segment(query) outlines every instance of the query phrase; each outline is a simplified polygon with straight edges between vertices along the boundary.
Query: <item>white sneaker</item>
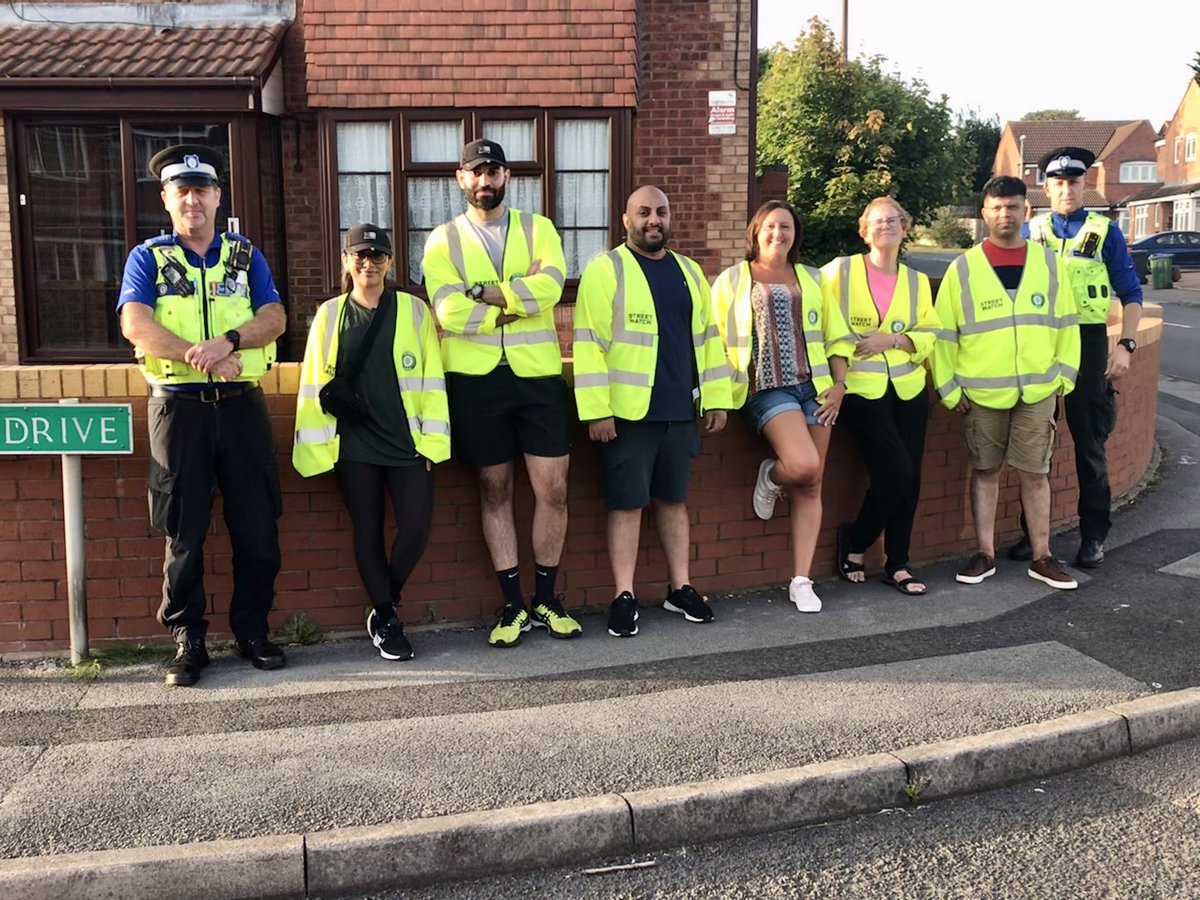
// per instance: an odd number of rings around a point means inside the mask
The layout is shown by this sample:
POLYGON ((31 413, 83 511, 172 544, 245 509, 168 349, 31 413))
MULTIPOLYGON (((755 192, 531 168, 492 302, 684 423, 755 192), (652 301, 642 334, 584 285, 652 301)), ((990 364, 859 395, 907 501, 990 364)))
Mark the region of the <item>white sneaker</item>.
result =
POLYGON ((808 577, 799 575, 792 578, 788 587, 790 601, 794 603, 798 611, 805 613, 816 613, 822 610, 822 602, 813 589, 813 583, 808 577))
POLYGON ((772 518, 777 500, 783 496, 784 489, 772 481, 769 476, 769 471, 776 462, 772 458, 761 461, 753 494, 753 506, 756 516, 765 521, 772 518))

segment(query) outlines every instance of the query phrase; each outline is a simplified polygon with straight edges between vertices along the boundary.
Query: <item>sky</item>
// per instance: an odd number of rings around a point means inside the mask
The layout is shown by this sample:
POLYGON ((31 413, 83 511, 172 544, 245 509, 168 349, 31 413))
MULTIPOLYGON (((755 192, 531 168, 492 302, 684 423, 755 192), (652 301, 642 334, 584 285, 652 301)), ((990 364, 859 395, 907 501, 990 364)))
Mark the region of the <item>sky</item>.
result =
MULTIPOLYGON (((976 0, 915 0, 907 4, 893 0, 849 0, 849 56, 882 55, 905 80, 922 79, 935 97, 946 93, 955 112, 975 111, 986 118, 996 114, 1002 124, 1032 110, 1047 108, 1077 109, 1087 119, 1148 119, 1155 130, 1173 116, 1192 75, 1190 65, 1200 50, 1200 3, 1195 0, 1075 0, 1007 0, 994 6, 976 0), (1041 23, 1048 11, 1059 13, 1052 22, 1041 23), (1072 60, 1084 61, 1082 70, 1069 68, 1072 60), (1058 52, 1061 63, 1045 55, 1058 52), (1066 22, 1063 12, 1075 17, 1066 22)), ((814 16, 824 19, 840 38, 843 0, 759 0, 758 46, 791 45, 814 16)))

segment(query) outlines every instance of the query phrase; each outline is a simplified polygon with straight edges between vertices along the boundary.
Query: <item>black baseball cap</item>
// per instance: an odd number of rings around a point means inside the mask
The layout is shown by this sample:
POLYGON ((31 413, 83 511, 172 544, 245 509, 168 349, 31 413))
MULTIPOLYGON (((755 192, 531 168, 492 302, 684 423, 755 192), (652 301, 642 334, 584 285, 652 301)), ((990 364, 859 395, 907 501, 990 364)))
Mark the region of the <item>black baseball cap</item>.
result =
POLYGON ((196 144, 177 144, 166 148, 154 155, 149 162, 149 168, 154 177, 163 185, 170 183, 197 185, 201 184, 218 185, 220 173, 224 166, 224 159, 218 151, 206 145, 196 144))
POLYGON ((381 251, 392 257, 393 251, 388 232, 384 229, 376 225, 367 223, 354 226, 347 232, 345 240, 345 251, 352 253, 367 249, 381 251))
POLYGON ((471 170, 482 164, 498 164, 503 166, 507 165, 503 148, 495 141, 480 139, 468 143, 462 150, 460 169, 471 170))

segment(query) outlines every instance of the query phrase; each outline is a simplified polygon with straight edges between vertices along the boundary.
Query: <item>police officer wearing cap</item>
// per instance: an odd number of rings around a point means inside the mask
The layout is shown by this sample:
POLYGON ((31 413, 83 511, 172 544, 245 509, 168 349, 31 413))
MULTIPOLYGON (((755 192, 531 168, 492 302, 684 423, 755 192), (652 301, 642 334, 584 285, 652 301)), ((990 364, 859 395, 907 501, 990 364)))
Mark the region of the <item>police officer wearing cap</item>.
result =
POLYGON ((148 168, 162 184, 161 200, 174 225, 172 233, 151 239, 134 248, 126 263, 117 309, 124 336, 130 341, 151 391, 147 409, 150 449, 148 490, 151 524, 166 537, 163 598, 157 617, 174 635, 178 652, 165 671, 167 685, 194 685, 210 659, 204 642, 207 630, 203 546, 209 526, 213 492, 219 487, 233 554, 233 588, 229 616, 237 654, 261 669, 276 669, 286 664, 282 650, 268 640, 268 620, 281 561, 276 523, 281 501, 273 443, 265 400, 257 381, 275 360, 275 340, 285 330, 286 315, 267 263, 244 236, 216 231, 221 155, 208 146, 186 144, 169 147, 152 157, 148 168))
MULTIPOLYGON (((1038 159, 1051 209, 1027 222, 1027 237, 1050 248, 1064 260, 1078 311, 1081 346, 1080 366, 1074 390, 1064 398, 1064 408, 1075 447, 1081 541, 1074 565, 1094 569, 1104 564, 1103 545, 1110 528, 1111 491, 1106 468, 1105 443, 1114 426, 1116 417, 1114 387, 1127 372, 1134 352, 1143 299, 1141 286, 1123 235, 1113 219, 1083 208, 1086 174, 1096 155, 1083 148, 1066 146, 1053 149, 1038 159), (1110 354, 1106 326, 1111 300, 1115 295, 1122 304, 1122 333, 1110 354)), ((1009 551, 1012 558, 1023 558, 1029 547, 1025 538, 1009 551)))

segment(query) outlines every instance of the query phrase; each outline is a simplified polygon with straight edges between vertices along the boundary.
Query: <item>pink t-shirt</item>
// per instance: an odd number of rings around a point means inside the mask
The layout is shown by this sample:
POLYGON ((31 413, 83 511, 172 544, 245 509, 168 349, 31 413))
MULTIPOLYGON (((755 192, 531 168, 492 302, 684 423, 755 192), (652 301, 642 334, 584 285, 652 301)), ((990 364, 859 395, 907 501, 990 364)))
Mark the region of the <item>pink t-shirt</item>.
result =
POLYGON ((898 278, 898 274, 889 274, 877 270, 867 261, 866 268, 869 290, 881 321, 884 319, 890 307, 898 278))

